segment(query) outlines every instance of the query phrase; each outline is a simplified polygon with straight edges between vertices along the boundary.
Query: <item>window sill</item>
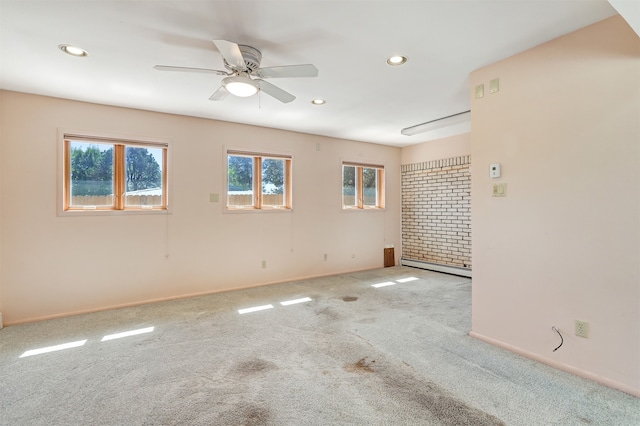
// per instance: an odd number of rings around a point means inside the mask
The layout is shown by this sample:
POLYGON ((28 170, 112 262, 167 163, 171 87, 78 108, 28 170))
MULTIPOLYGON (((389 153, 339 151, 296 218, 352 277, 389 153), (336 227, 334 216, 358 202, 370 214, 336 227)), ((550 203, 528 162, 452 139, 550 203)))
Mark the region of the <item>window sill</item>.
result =
POLYGON ((293 212, 293 208, 279 207, 264 207, 260 209, 252 207, 239 208, 229 207, 225 207, 223 210, 224 213, 230 213, 234 214, 239 213, 289 213, 293 212))
POLYGON ((343 207, 341 210, 344 212, 383 212, 387 210, 385 208, 375 207, 357 208, 359 207, 343 207))
POLYGON ((57 217, 79 217, 102 216, 144 215, 166 215, 171 214, 171 209, 139 209, 117 210, 84 209, 80 210, 74 210, 68 210, 58 211, 57 217))

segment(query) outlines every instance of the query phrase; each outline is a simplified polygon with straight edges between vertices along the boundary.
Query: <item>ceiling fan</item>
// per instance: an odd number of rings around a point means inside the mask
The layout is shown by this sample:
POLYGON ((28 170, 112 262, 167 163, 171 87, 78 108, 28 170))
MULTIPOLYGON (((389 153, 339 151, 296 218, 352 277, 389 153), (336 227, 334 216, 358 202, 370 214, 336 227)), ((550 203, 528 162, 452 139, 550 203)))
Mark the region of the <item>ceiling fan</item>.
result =
POLYGON ((212 69, 155 65, 155 69, 163 71, 173 71, 211 73, 226 76, 222 81, 222 85, 208 98, 213 101, 220 101, 226 98, 229 93, 241 97, 251 96, 261 91, 284 103, 293 101, 295 96, 276 86, 262 79, 265 78, 308 77, 315 77, 319 74, 317 68, 310 64, 282 66, 260 68, 262 54, 258 49, 245 45, 241 45, 225 40, 212 40, 222 55, 226 71, 212 69))

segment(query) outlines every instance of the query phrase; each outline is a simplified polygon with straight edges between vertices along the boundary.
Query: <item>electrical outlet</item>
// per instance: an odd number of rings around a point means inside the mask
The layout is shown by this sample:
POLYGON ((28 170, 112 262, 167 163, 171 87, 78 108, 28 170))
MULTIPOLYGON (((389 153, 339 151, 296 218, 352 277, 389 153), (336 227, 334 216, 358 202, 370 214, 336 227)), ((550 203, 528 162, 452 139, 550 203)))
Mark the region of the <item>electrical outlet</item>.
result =
POLYGON ((262 267, 264 270, 267 266, 267 264, 266 260, 263 260, 262 263, 262 267))
POLYGON ((327 261, 328 260, 328 256, 325 252, 324 257, 324 261, 327 261))
POLYGON ((589 336, 589 326, 588 322, 581 321, 577 320, 575 320, 575 333, 576 335, 584 338, 588 338, 589 336))

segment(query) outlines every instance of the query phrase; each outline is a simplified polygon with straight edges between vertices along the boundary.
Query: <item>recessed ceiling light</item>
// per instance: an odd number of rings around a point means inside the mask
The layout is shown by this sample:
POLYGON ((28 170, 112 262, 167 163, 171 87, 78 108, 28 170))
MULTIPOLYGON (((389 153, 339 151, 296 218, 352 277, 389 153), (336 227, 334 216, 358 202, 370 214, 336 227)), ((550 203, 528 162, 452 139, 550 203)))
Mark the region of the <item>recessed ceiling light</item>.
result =
POLYGON ((395 66, 404 64, 407 60, 408 58, 404 56, 397 55, 393 55, 395 56, 392 56, 387 59, 387 63, 390 65, 395 66))
POLYGON ((327 102, 323 99, 315 99, 310 102, 314 105, 323 105, 327 102))
POLYGON ((70 55, 78 57, 83 57, 88 55, 88 54, 84 49, 71 45, 66 44, 62 44, 58 46, 62 51, 70 55))

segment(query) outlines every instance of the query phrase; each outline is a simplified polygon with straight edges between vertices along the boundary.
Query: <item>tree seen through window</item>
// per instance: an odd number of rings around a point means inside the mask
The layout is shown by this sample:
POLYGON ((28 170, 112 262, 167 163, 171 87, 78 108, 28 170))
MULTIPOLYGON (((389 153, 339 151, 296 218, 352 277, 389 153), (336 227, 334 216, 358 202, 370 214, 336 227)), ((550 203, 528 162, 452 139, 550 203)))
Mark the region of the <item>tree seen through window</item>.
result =
POLYGON ((65 139, 64 210, 86 209, 103 210, 116 210, 146 208, 155 208, 166 209, 166 190, 165 186, 166 172, 165 168, 167 147, 159 144, 129 144, 108 141, 94 141, 65 139))
POLYGON ((231 209, 251 208, 255 209, 272 208, 291 208, 291 157, 281 157, 256 155, 245 153, 229 153, 228 155, 227 207, 231 209))
MULTIPOLYGON (((102 144, 94 144, 79 142, 73 142, 71 149, 71 171, 73 191, 73 196, 98 195, 112 195, 114 190, 113 185, 113 167, 114 151, 113 146, 102 144)), ((162 173, 160 165, 152 153, 146 148, 126 147, 125 156, 126 192, 161 187, 162 183, 162 173)))

